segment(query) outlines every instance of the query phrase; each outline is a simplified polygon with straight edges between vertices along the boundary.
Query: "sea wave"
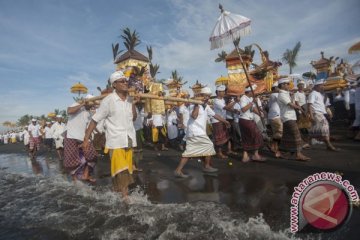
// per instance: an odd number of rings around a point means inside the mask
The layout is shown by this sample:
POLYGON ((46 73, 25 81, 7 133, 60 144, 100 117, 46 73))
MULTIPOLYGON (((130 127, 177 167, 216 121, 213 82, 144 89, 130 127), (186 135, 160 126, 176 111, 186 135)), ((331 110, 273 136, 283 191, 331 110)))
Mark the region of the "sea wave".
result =
POLYGON ((11 173, 0 169, 0 222, 1 230, 0 235, 6 239, 27 239, 28 235, 35 239, 168 239, 300 239, 295 235, 291 234, 287 228, 281 231, 273 231, 261 214, 255 218, 244 219, 232 211, 224 204, 200 201, 190 203, 170 204, 152 203, 139 187, 131 191, 128 204, 121 200, 119 193, 114 192, 108 187, 93 187, 80 182, 71 182, 64 175, 58 174, 51 177, 38 175, 11 173))

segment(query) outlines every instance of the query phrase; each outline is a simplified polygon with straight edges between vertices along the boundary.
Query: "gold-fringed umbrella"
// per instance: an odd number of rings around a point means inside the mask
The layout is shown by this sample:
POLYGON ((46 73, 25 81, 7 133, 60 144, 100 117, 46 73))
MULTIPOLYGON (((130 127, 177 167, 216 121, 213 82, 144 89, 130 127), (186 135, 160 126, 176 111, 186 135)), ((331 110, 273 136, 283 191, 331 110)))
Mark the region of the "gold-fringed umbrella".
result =
POLYGON ((71 88, 71 93, 77 93, 80 97, 80 94, 86 94, 88 91, 87 87, 86 87, 82 84, 80 82, 76 84, 74 84, 71 88))
POLYGON ((50 118, 52 118, 56 117, 56 113, 52 112, 50 112, 50 114, 49 112, 47 116, 50 118))
POLYGON ((360 53, 360 41, 356 43, 349 48, 348 51, 349 54, 356 53, 356 52, 360 53))
POLYGON ((229 80, 229 78, 225 76, 220 76, 222 77, 217 78, 215 82, 215 85, 227 85, 229 80))

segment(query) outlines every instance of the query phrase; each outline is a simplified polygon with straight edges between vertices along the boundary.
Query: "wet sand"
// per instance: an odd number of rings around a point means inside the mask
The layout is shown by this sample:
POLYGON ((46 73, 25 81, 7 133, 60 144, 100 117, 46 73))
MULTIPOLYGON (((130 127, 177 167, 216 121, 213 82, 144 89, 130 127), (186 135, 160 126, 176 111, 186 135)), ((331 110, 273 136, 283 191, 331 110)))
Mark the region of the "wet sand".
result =
MULTIPOLYGON (((290 198, 293 191, 293 187, 297 185, 306 177, 317 172, 334 172, 341 173, 343 178, 348 180, 360 193, 360 143, 350 140, 345 137, 346 132, 344 128, 332 129, 333 135, 338 140, 333 143, 343 151, 338 152, 330 152, 326 150, 324 145, 317 145, 312 148, 303 152, 313 160, 307 162, 301 162, 293 160, 274 159, 268 151, 261 152, 269 159, 264 163, 251 162, 247 163, 241 163, 241 157, 232 157, 228 160, 221 160, 214 157, 214 166, 220 169, 218 174, 203 174, 201 162, 191 159, 183 171, 192 176, 188 179, 178 179, 173 176, 173 172, 177 165, 180 158, 181 152, 174 150, 161 152, 161 156, 157 156, 156 152, 148 148, 144 148, 144 158, 140 165, 144 171, 134 174, 136 189, 141 189, 152 203, 190 203, 197 204, 207 202, 214 202, 228 206, 232 214, 243 219, 247 219, 261 215, 273 231, 283 230, 289 227, 290 198)), ((296 235, 301 238, 315 237, 337 239, 357 239, 360 233, 358 225, 360 221, 360 215, 359 208, 355 208, 349 222, 339 230, 331 233, 312 234, 304 233, 296 235)), ((48 176, 54 174, 63 173, 61 163, 57 159, 55 152, 48 153, 43 148, 39 154, 37 161, 32 161, 27 171, 48 176)), ((0 167, 7 171, 19 173, 25 171, 21 164, 8 159, 13 154, 21 155, 26 159, 26 153, 21 143, 17 144, 0 145, 0 167), (1 156, 8 156, 5 164, 1 156)), ((107 188, 111 189, 110 169, 109 160, 104 156, 99 159, 95 174, 98 180, 95 189, 107 188)))

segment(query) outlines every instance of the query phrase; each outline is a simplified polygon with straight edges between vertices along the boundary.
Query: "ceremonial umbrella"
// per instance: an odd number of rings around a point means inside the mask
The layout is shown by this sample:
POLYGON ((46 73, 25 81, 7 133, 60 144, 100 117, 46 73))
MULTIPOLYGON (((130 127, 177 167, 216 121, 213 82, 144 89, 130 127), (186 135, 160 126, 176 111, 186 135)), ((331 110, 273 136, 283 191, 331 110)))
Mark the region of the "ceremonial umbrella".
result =
POLYGON ((350 54, 358 52, 360 52, 360 42, 358 42, 353 45, 348 49, 348 53, 350 54))
MULTIPOLYGON (((221 13, 213 29, 209 40, 211 44, 211 50, 218 48, 223 47, 225 43, 232 41, 234 45, 238 55, 251 91, 254 96, 254 91, 250 81, 248 72, 244 64, 240 51, 239 45, 239 41, 240 37, 246 36, 251 33, 250 19, 241 15, 235 14, 229 12, 224 10, 220 3, 219 6, 221 13)), ((256 100, 255 102, 256 107, 260 110, 256 100)), ((264 122, 262 118, 262 122, 265 127, 264 122)))
POLYGON ((80 95, 81 94, 85 94, 89 91, 88 90, 84 85, 79 82, 80 83, 74 84, 71 88, 71 93, 78 93, 79 97, 80 95))
POLYGON ((227 85, 229 80, 229 78, 224 76, 220 76, 222 77, 217 78, 215 82, 215 85, 227 85))

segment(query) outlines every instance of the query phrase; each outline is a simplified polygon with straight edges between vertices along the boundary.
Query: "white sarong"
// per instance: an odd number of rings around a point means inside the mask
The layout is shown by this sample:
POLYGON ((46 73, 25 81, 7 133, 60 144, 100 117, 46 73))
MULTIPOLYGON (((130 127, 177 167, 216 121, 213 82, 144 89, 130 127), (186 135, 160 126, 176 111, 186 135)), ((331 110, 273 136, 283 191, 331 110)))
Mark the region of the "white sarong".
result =
POLYGON ((182 155, 182 157, 186 157, 190 158, 195 157, 202 157, 211 156, 216 154, 213 143, 207 135, 188 137, 186 137, 186 148, 182 155))

